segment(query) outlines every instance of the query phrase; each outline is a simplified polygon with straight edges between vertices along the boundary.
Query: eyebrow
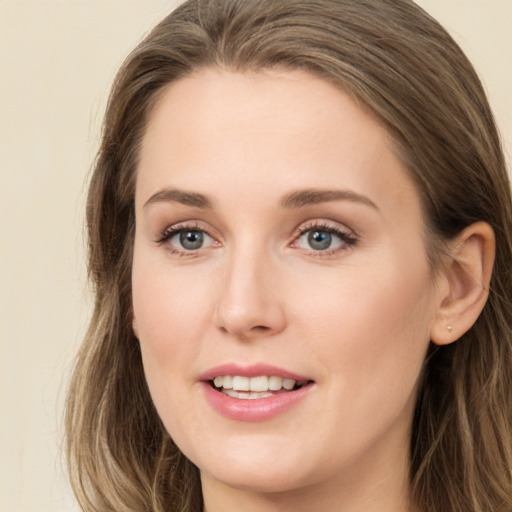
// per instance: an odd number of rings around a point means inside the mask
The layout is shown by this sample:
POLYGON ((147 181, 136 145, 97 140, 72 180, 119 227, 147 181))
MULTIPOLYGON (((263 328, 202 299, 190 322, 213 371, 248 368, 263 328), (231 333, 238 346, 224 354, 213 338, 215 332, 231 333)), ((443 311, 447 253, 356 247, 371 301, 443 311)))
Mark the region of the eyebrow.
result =
POLYGON ((212 209, 212 202, 204 195, 197 193, 182 191, 184 190, 164 188, 152 195, 145 203, 143 207, 145 208, 154 203, 161 202, 174 202, 193 207, 204 209, 212 209))
POLYGON ((373 208, 379 210, 376 204, 367 197, 350 190, 328 190, 307 189, 296 191, 284 197, 281 203, 282 207, 287 208, 298 208, 314 204, 343 200, 359 203, 373 208))
MULTIPOLYGON (((377 210, 376 204, 367 197, 350 190, 329 190, 305 189, 292 192, 284 197, 281 202, 282 207, 288 209, 293 209, 315 204, 342 200, 354 202, 369 206, 377 210)), ((202 194, 175 189, 164 188, 152 195, 144 204, 144 208, 154 203, 161 202, 174 202, 193 207, 204 209, 212 209, 212 204, 208 197, 202 194)))

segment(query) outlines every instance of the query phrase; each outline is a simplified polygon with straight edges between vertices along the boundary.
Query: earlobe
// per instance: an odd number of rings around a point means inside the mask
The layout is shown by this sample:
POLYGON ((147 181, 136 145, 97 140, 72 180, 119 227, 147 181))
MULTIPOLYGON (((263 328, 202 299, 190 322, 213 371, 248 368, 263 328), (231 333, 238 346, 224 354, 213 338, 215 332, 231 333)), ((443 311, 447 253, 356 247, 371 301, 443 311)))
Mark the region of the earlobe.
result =
POLYGON ((444 284, 439 287, 440 292, 437 307, 437 312, 431 327, 431 339, 435 344, 444 345, 455 341, 471 328, 480 314, 487 300, 495 253, 495 239, 493 229, 486 222, 477 222, 464 229, 450 244, 450 256, 440 277, 444 284))

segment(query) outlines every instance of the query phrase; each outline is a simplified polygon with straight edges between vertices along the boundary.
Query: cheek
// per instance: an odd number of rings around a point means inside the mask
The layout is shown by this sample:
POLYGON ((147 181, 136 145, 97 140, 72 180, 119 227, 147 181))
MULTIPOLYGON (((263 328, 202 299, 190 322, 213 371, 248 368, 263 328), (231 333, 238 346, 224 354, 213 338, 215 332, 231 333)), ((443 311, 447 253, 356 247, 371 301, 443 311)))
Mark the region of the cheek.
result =
POLYGON ((197 315, 197 303, 207 304, 206 290, 201 291, 197 282, 184 278, 183 273, 170 273, 168 268, 148 264, 138 265, 139 260, 135 259, 132 275, 134 313, 137 325, 145 376, 153 402, 167 431, 172 433, 174 441, 180 446, 186 447, 197 423, 194 413, 201 404, 193 404, 196 398, 188 385, 195 379, 192 369, 199 356, 199 347, 196 341, 202 320, 197 315))
POLYGON ((147 255, 142 251, 135 251, 132 273, 133 305, 134 319, 141 348, 143 362, 146 379, 156 406, 164 420, 173 417, 165 408, 171 409, 179 403, 182 395, 178 391, 185 381, 183 377, 192 377, 193 362, 197 360, 200 348, 197 342, 198 336, 206 321, 211 300, 211 290, 199 284, 204 281, 198 276, 179 269, 171 271, 165 262, 147 255), (202 316, 198 316, 198 304, 201 304, 202 316), (176 393, 169 393, 169 389, 176 390, 176 393))
POLYGON ((310 294, 300 308, 302 312, 299 316, 307 319, 307 325, 303 325, 309 332, 310 340, 315 344, 315 358, 331 377, 339 377, 345 388, 358 389, 369 388, 371 393, 386 388, 390 390, 398 388, 411 390, 417 380, 429 342, 429 330, 432 311, 430 285, 430 272, 426 263, 419 268, 407 267, 401 259, 387 261, 383 258, 365 266, 363 271, 343 271, 338 278, 318 282, 317 291, 310 294))
POLYGON ((211 291, 207 287, 209 282, 207 278, 199 273, 188 269, 170 268, 164 257, 160 255, 155 256, 143 248, 138 251, 136 247, 132 272, 133 307, 136 324, 141 343, 153 351, 170 355, 193 345, 187 342, 193 339, 195 330, 200 327, 201 321, 197 314, 200 303, 202 311, 209 306, 211 291))
POLYGON ((319 437, 336 439, 337 447, 332 453, 329 467, 336 467, 344 457, 364 452, 384 432, 398 432, 407 435, 413 413, 419 379, 429 342, 429 326, 431 306, 430 279, 427 265, 420 271, 415 270, 407 271, 401 264, 381 261, 382 267, 377 264, 365 266, 364 272, 343 270, 336 279, 315 280, 315 291, 303 297, 296 311, 296 323, 303 329, 295 338, 308 341, 309 358, 321 371, 322 399, 314 416, 325 416, 319 437), (329 404, 329 417, 327 417, 323 404, 329 404))

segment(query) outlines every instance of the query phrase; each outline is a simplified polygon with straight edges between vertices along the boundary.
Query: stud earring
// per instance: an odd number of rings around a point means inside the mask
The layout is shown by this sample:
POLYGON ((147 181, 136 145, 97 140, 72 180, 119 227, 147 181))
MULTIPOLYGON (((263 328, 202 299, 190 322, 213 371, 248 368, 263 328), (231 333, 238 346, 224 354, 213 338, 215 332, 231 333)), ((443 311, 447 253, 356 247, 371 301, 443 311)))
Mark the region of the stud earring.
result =
POLYGON ((449 332, 451 332, 453 328, 452 327, 451 325, 448 325, 447 328, 449 332))

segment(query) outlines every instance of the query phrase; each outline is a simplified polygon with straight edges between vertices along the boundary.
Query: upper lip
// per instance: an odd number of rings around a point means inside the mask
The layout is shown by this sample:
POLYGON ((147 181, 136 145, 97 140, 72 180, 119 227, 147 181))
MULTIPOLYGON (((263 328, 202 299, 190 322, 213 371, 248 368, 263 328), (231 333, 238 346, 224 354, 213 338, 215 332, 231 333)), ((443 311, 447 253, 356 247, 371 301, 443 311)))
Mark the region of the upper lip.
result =
POLYGON ((247 377, 268 376, 275 376, 283 378, 292 379, 296 381, 311 381, 312 379, 307 376, 300 375, 282 368, 269 364, 261 363, 244 366, 227 362, 226 364, 222 364, 209 369, 200 375, 199 380, 204 381, 209 381, 218 376, 243 376, 247 377))

